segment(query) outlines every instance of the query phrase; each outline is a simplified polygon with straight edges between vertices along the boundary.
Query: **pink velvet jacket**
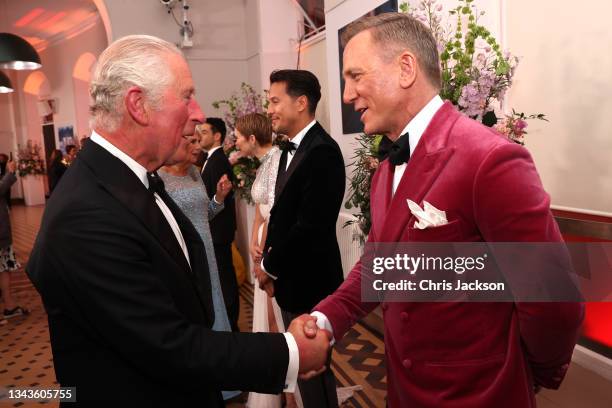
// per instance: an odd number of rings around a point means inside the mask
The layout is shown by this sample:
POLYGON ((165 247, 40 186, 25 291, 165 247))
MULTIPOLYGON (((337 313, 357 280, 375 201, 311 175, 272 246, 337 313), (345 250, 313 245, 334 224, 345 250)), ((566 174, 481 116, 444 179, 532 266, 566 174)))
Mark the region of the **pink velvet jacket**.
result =
MULTIPOLYGON (((583 305, 578 303, 383 303, 389 407, 509 407, 535 407, 534 384, 557 389, 567 370, 583 316, 583 305)), ((528 150, 505 139, 486 127, 460 114, 447 101, 434 116, 409 161, 396 193, 392 196, 393 166, 386 160, 382 162, 372 181, 371 198, 372 226, 368 242, 554 242, 563 240, 549 208, 550 198, 544 190, 528 150), (415 219, 408 209, 406 198, 422 205, 423 199, 447 213, 448 225, 421 230, 414 228, 415 219)), ((354 323, 375 308, 378 304, 361 302, 361 262, 358 262, 340 288, 314 308, 329 318, 336 339, 340 339, 354 323)))

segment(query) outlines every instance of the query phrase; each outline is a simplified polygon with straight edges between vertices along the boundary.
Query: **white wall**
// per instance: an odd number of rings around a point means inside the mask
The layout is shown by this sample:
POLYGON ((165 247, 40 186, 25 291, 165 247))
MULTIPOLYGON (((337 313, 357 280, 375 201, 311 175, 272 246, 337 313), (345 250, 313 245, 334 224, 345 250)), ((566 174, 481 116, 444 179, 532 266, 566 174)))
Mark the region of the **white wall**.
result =
MULTIPOLYGON (((196 97, 207 116, 216 116, 218 112, 214 111, 211 104, 215 100, 227 98, 233 91, 238 90, 241 82, 248 81, 247 46, 247 29, 246 6, 253 0, 235 0, 213 1, 191 0, 189 4, 189 17, 194 27, 193 48, 183 50, 192 71, 197 93, 196 97)), ((113 40, 130 34, 146 34, 153 35, 177 44, 181 41, 178 26, 159 1, 145 0, 104 0, 109 16, 113 40)), ((181 7, 175 7, 175 16, 181 21, 181 7)))
POLYGON ((316 41, 310 41, 301 47, 300 65, 300 69, 308 70, 317 76, 321 86, 321 99, 317 107, 316 118, 326 130, 330 130, 329 101, 329 90, 327 70, 327 60, 325 34, 324 35, 314 39, 316 41))
POLYGON ((575 7, 550 0, 537 1, 513 0, 507 2, 507 28, 509 48, 522 57, 508 102, 518 110, 532 113, 543 112, 549 117, 550 123, 534 123, 528 128, 527 145, 534 157, 544 184, 551 196, 553 205, 595 212, 612 213, 612 140, 608 116, 612 110, 612 82, 610 78, 612 71, 612 57, 608 51, 612 42, 612 28, 609 21, 612 5, 606 0, 595 0, 588 2, 588 13, 578 15, 575 7))
MULTIPOLYGON (((84 128, 84 124, 88 123, 88 86, 79 87, 75 90, 73 76, 73 70, 80 56, 86 53, 90 53, 97 57, 107 45, 106 34, 101 20, 98 20, 97 24, 81 34, 71 39, 63 41, 44 50, 40 54, 43 66, 41 70, 47 77, 50 88, 50 97, 58 99, 57 112, 54 116, 54 123, 56 131, 56 143, 58 143, 57 136, 57 128, 61 126, 74 126, 75 137, 80 136, 88 131, 88 127, 84 128), (85 104, 85 107, 81 106, 77 108, 76 104, 85 104)), ((36 118, 28 117, 33 121, 40 118, 35 106, 33 112, 36 118)), ((36 133, 40 133, 40 126, 37 126, 36 133)))

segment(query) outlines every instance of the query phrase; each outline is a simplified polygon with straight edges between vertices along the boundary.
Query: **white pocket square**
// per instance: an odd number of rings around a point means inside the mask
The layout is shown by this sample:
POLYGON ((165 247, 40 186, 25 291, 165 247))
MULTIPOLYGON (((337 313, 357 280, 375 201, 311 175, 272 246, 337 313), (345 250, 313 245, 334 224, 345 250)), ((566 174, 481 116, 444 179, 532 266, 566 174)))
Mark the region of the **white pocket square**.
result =
POLYGON ((407 198, 408 206, 412 214, 417 218, 417 222, 415 223, 414 227, 418 229, 424 229, 444 225, 448 223, 445 212, 437 209, 427 201, 423 201, 423 209, 416 203, 407 198))

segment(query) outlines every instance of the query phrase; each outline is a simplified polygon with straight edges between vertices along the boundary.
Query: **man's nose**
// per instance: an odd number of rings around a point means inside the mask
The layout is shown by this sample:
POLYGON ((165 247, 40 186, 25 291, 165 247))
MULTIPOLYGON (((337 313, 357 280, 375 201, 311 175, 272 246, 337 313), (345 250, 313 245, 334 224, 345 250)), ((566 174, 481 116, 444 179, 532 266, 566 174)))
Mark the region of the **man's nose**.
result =
POLYGON ((193 98, 191 105, 190 103, 191 113, 191 117, 193 121, 200 123, 204 123, 206 117, 197 101, 193 98))
POLYGON ((345 82, 345 85, 343 95, 343 102, 346 104, 353 104, 356 97, 356 91, 355 93, 354 88, 349 82, 345 82))

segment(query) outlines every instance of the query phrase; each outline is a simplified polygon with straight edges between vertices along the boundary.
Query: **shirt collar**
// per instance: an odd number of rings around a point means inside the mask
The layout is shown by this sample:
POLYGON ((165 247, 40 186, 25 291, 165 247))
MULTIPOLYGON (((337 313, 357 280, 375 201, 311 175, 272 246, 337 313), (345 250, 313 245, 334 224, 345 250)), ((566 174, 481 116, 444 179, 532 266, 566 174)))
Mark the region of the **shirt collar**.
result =
POLYGON ((433 99, 428 102, 406 126, 403 130, 400 135, 404 135, 407 131, 409 134, 410 154, 412 155, 418 143, 433 117, 443 105, 443 101, 439 95, 436 95, 433 99))
POLYGON ((315 125, 316 121, 317 120, 312 120, 310 123, 299 132, 298 132, 294 138, 290 140, 290 141, 296 145, 296 149, 297 149, 304 138, 307 132, 315 125))
POLYGON ((222 147, 223 146, 216 146, 214 147, 209 150, 208 151, 208 157, 210 157, 214 152, 222 147))
POLYGON ((149 185, 147 177, 147 171, 144 167, 114 145, 94 130, 91 135, 90 140, 94 142, 106 150, 112 155, 121 160, 124 164, 130 168, 144 185, 148 189, 149 185))

